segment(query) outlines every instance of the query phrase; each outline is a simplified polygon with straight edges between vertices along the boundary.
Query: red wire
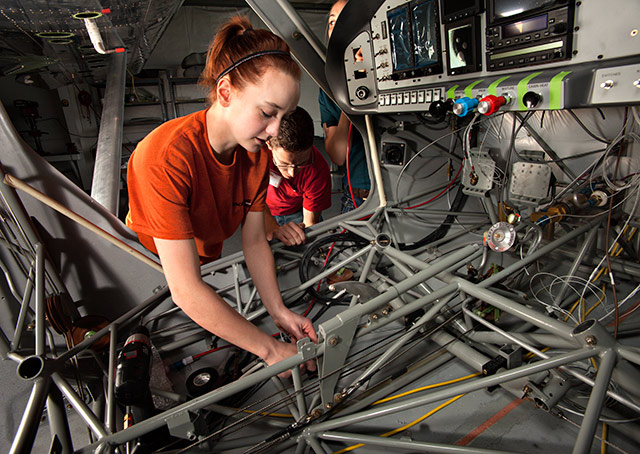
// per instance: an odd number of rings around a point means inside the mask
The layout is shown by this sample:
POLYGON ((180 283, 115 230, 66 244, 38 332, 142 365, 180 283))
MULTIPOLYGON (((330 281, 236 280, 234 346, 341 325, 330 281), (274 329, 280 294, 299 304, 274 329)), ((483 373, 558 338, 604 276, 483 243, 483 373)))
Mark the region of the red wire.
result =
POLYGON ((357 206, 353 192, 351 184, 350 176, 349 163, 350 145, 351 141, 352 123, 350 123, 348 133, 347 143, 346 158, 346 167, 348 183, 349 190, 354 207, 354 210, 357 206))
POLYGON ((234 346, 233 344, 230 344, 219 347, 200 353, 196 355, 193 355, 193 360, 196 360, 203 356, 224 349, 229 348, 234 346))
POLYGON ((451 187, 458 177, 463 167, 464 162, 464 158, 463 158, 459 169, 455 176, 447 186, 439 193, 435 196, 428 200, 419 204, 406 208, 407 209, 411 209, 419 207, 431 202, 439 197, 443 194, 451 187))
MULTIPOLYGON (((331 253, 334 247, 336 242, 334 241, 331 246, 327 254, 324 262, 322 268, 323 269, 325 268, 331 253)), ((305 316, 309 313, 311 309, 315 302, 315 298, 313 298, 310 304, 302 315, 305 316)), ((318 291, 321 285, 322 281, 319 281, 317 286, 316 291, 318 291)), ((341 232, 342 233, 346 232, 346 229, 341 232)))
MULTIPOLYGON (((628 317, 640 307, 640 300, 638 300, 633 306, 622 314, 621 314, 619 318, 619 323, 628 317)), ((614 326, 616 322, 615 320, 608 324, 608 326, 614 326)))

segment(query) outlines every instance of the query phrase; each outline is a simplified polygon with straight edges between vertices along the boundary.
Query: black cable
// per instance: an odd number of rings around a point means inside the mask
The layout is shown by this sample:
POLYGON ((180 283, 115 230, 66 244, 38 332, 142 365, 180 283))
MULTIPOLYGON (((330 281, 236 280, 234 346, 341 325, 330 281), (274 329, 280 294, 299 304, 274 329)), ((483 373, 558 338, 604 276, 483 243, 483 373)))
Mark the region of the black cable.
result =
MULTIPOLYGON (((410 244, 404 243, 399 243, 398 246, 400 250, 414 250, 432 242, 441 239, 447 234, 457 215, 449 214, 445 218, 441 225, 429 234, 420 240, 410 244)), ((463 191, 463 187, 460 185, 458 191, 455 197, 450 210, 452 212, 460 212, 466 200, 466 195, 463 191)))
POLYGON ((564 158, 547 160, 546 162, 551 162, 555 163, 564 161, 568 160, 577 159, 587 156, 595 154, 601 153, 606 150, 604 149, 599 149, 601 150, 596 150, 582 153, 565 157, 564 158))
POLYGON ((444 166, 448 164, 450 158, 445 158, 448 159, 444 162, 428 175, 422 176, 419 178, 416 179, 418 180, 422 180, 427 179, 431 177, 441 170, 444 166))
MULTIPOLYGON (((520 159, 525 160, 518 152, 515 145, 516 139, 520 131, 533 115, 535 111, 530 111, 525 114, 520 123, 514 132, 511 139, 509 153, 514 152, 520 159)), ((514 116, 514 123, 515 125, 515 120, 518 116, 514 116)))
POLYGON ((596 140, 602 143, 608 144, 611 142, 598 136, 591 132, 571 109, 567 109, 567 111, 574 119, 583 130, 591 137, 595 140, 596 140))
MULTIPOLYGON (((310 244, 306 250, 300 262, 299 268, 299 276, 302 283, 306 282, 310 279, 308 274, 308 270, 310 266, 312 257, 324 246, 334 243, 339 244, 344 247, 361 246, 367 245, 369 241, 350 233, 343 233, 333 234, 319 239, 310 244)), ((335 299, 331 297, 325 296, 315 290, 314 286, 310 286, 305 290, 309 295, 315 298, 319 301, 326 302, 342 302, 345 298, 344 296, 340 298, 335 299)), ((337 252, 332 251, 332 256, 327 260, 326 267, 330 264, 333 259, 339 255, 337 252)))
POLYGON ((429 120, 420 113, 414 114, 421 124, 429 129, 434 130, 444 130, 449 128, 449 123, 446 121, 435 121, 429 120), (435 125, 443 125, 437 127, 435 125))

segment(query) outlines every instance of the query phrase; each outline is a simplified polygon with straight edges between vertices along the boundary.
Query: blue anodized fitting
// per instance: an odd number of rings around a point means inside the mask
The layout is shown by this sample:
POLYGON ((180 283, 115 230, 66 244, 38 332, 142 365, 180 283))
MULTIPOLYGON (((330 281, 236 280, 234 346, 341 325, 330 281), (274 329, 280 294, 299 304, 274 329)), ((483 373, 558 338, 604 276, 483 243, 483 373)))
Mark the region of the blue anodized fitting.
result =
POLYGON ((475 98, 464 97, 459 99, 454 103, 453 110, 454 114, 460 117, 464 117, 471 112, 478 106, 479 100, 475 98))

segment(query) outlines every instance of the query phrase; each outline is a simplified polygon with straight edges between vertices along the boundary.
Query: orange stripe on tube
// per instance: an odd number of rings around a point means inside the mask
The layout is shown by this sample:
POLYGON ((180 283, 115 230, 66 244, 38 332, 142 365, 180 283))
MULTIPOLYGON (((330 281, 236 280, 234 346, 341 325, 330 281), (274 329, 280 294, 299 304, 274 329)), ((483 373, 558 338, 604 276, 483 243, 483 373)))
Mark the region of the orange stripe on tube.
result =
POLYGON ((519 405, 524 402, 524 399, 516 398, 502 409, 495 414, 468 434, 459 440, 455 443, 456 445, 465 446, 467 445, 490 427, 496 423, 519 405))

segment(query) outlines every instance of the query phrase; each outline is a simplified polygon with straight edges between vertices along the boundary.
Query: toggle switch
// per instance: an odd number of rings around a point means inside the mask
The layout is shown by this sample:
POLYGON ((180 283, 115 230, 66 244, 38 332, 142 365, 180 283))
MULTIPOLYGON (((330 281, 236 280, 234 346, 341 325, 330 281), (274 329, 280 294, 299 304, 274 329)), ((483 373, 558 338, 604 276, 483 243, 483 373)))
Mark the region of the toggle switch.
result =
POLYGON ((609 90, 615 85, 614 81, 609 79, 601 83, 600 86, 602 89, 609 90))

